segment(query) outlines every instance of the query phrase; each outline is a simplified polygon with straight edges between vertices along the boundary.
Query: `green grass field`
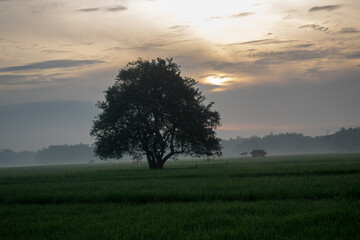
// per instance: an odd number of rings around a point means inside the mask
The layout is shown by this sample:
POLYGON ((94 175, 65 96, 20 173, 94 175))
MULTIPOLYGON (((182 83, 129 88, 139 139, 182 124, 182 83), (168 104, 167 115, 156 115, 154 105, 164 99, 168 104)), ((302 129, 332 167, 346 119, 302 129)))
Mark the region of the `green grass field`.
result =
POLYGON ((170 162, 166 163, 163 170, 148 170, 146 164, 139 166, 131 164, 98 164, 63 166, 53 166, 0 169, 0 239, 360 239, 360 154, 335 154, 333 155, 313 155, 268 157, 261 159, 242 158, 234 159, 223 159, 206 162, 199 160, 170 162))

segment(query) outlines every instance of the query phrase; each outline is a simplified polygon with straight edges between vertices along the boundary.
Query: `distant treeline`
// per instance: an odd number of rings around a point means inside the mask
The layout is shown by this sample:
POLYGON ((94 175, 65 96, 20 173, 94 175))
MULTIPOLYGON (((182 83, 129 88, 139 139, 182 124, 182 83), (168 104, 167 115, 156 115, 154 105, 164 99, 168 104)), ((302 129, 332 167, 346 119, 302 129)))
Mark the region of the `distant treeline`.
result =
MULTIPOLYGON (((224 140, 221 143, 223 147, 222 151, 224 156, 238 156, 242 153, 246 152, 250 152, 255 149, 264 149, 269 155, 285 154, 320 153, 351 152, 360 152, 360 128, 343 128, 335 133, 330 135, 314 137, 305 136, 299 133, 272 134, 262 137, 255 137, 245 138, 237 137, 236 139, 224 140)), ((66 164, 87 163, 100 162, 101 160, 94 156, 93 147, 85 144, 80 144, 76 145, 68 145, 50 146, 35 152, 31 151, 14 152, 14 151, 7 149, 0 150, 0 167, 13 166, 47 165, 54 164, 66 164)), ((123 160, 131 160, 131 157, 127 156, 123 160)))
POLYGON ((93 149, 91 146, 84 144, 79 144, 77 145, 68 145, 50 146, 41 150, 34 152, 29 151, 15 152, 8 149, 0 150, 0 166, 25 166, 38 165, 61 164, 88 163, 97 161, 101 161, 98 158, 94 157, 93 149))
POLYGON ((255 137, 245 138, 237 137, 236 139, 224 140, 222 141, 223 149, 223 156, 237 156, 241 153, 250 152, 255 149, 264 149, 269 154, 290 154, 313 153, 324 153, 347 152, 360 152, 360 128, 349 128, 347 129, 343 128, 334 134, 314 137, 306 136, 300 133, 270 134, 263 137, 253 136, 255 137))

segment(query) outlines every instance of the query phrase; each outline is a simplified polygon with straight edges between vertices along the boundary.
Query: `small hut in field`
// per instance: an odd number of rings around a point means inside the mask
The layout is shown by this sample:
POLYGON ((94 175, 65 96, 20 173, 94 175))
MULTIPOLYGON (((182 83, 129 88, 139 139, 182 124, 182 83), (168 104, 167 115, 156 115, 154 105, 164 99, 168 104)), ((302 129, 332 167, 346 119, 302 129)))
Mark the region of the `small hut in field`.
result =
POLYGON ((262 149, 257 149, 259 150, 254 150, 251 152, 249 153, 253 156, 251 157, 266 157, 264 156, 268 153, 262 149))

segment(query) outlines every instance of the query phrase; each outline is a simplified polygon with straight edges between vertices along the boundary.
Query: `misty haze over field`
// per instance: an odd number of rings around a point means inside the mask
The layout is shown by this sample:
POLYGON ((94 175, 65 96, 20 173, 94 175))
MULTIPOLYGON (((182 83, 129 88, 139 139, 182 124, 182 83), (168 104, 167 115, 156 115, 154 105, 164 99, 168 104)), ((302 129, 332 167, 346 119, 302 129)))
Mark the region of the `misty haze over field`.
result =
MULTIPOLYGON (((93 141, 89 134, 91 128, 92 122, 99 111, 92 102, 72 101, 51 101, 49 102, 38 102, 18 104, 14 104, 3 106, 0 105, 0 149, 11 149, 15 151, 21 151, 28 150, 35 151, 51 145, 76 144, 82 143, 91 145, 93 141)), ((259 130, 250 128, 245 131, 237 131, 222 129, 218 130, 219 137, 225 140, 239 137, 248 138, 256 135, 261 137, 267 135, 271 132, 275 134, 290 132, 298 132, 308 136, 319 136, 336 132, 342 127, 349 127, 351 126, 341 126, 325 127, 325 126, 318 129, 307 129, 307 131, 297 131, 297 129, 290 129, 287 131, 280 131, 275 128, 270 131, 259 130)), ((240 113, 231 113, 234 115, 243 115, 240 113)), ((352 127, 357 127, 360 125, 354 125, 352 127)), ((273 118, 270 114, 268 118, 273 118)), ((246 96, 251 93, 247 93, 246 96)))
MULTIPOLYGON (((249 157, 252 150, 259 149, 265 149, 270 156, 288 154, 305 154, 328 153, 345 153, 360 152, 360 128, 343 128, 335 133, 323 136, 312 137, 297 133, 272 134, 262 137, 255 136, 248 138, 237 137, 236 139, 225 140, 221 141, 223 157, 249 157)), ((52 145, 37 151, 26 151, 16 152, 10 149, 0 149, 0 167, 28 166, 39 165, 54 165, 71 164, 98 163, 103 161, 94 156, 94 148, 86 144, 77 144, 75 145, 52 145)), ((131 156, 126 155, 121 159, 108 159, 107 162, 122 161, 134 161, 131 156)), ((178 158, 189 158, 189 156, 185 156, 179 155, 178 158)), ((143 162, 146 156, 143 156, 143 162)))

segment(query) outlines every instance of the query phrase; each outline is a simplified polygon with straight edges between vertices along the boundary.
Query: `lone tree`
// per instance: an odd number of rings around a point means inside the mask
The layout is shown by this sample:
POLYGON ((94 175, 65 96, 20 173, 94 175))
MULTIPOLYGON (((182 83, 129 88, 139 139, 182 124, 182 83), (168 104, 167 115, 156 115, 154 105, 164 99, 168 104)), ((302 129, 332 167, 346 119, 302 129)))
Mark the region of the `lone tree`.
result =
POLYGON ((94 119, 91 134, 95 139, 95 154, 102 159, 113 158, 120 159, 125 153, 134 156, 140 153, 146 155, 148 163, 150 169, 162 169, 165 162, 177 154, 182 154, 194 156, 213 155, 221 156, 220 139, 216 137, 215 129, 220 125, 220 117, 218 112, 211 110, 213 103, 205 104, 205 98, 199 89, 194 87, 197 82, 193 79, 180 76, 179 66, 170 59, 159 59, 148 61, 140 59, 129 63, 119 71, 114 84, 104 92, 106 100, 96 105, 103 111, 94 119))

